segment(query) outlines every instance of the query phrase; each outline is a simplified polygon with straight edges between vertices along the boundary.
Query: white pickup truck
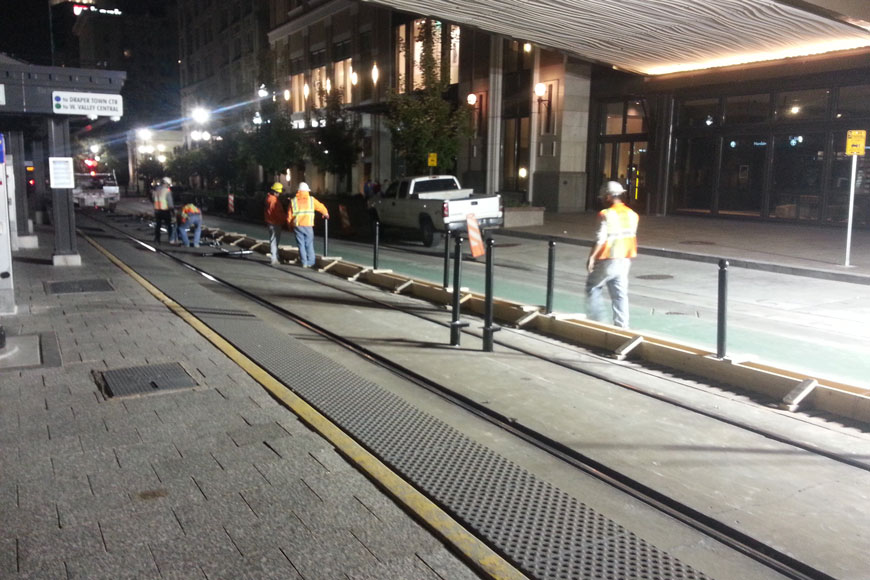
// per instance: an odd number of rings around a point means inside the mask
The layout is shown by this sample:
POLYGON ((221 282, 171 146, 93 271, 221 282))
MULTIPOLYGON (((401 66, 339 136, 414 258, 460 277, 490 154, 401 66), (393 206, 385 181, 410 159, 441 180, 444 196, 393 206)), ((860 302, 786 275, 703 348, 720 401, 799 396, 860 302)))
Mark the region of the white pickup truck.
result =
POLYGON ((500 195, 489 196, 476 194, 470 189, 462 189, 457 178, 451 174, 402 178, 391 183, 387 190, 369 203, 371 218, 384 226, 418 232, 424 245, 430 247, 435 243, 435 232, 466 231, 466 216, 473 214, 481 229, 503 226, 503 211, 500 195))
POLYGON ((120 198, 119 188, 114 173, 78 173, 74 174, 75 186, 72 193, 75 208, 98 208, 114 212, 120 198))

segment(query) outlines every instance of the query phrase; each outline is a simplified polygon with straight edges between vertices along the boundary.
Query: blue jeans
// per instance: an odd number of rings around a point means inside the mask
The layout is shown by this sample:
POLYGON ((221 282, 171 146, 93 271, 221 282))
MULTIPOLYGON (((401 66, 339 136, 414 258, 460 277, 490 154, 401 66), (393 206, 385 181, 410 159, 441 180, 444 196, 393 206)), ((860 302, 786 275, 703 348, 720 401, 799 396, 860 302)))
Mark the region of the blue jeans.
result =
POLYGON ((277 264, 279 261, 278 249, 280 244, 281 236, 282 226, 278 225, 266 224, 268 225, 270 245, 271 259, 272 264, 277 264))
POLYGON ((201 214, 193 214, 188 217, 187 222, 178 226, 181 239, 184 246, 190 246, 190 244, 187 232, 188 228, 192 226, 195 228, 194 233, 194 246, 197 247, 200 245, 200 240, 202 225, 202 218, 201 214))
POLYGON ((611 299, 612 307, 613 325, 622 328, 628 328, 629 322, 628 278, 631 263, 631 259, 611 259, 595 261, 593 272, 588 274, 586 282, 586 309, 589 319, 601 322, 605 322, 605 310, 603 292, 606 285, 611 299))
POLYGON ((299 258, 303 266, 314 266, 316 255, 314 251, 314 235, 312 226, 295 226, 294 231, 299 252, 299 258))

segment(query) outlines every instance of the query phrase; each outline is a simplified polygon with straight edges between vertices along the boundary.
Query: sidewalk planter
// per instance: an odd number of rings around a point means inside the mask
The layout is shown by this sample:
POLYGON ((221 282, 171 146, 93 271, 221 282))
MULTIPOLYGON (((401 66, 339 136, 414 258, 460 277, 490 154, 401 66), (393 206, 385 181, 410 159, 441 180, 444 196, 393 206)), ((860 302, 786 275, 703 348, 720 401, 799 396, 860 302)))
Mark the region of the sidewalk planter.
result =
POLYGON ((544 224, 544 207, 504 207, 504 228, 526 227, 541 226, 544 224))

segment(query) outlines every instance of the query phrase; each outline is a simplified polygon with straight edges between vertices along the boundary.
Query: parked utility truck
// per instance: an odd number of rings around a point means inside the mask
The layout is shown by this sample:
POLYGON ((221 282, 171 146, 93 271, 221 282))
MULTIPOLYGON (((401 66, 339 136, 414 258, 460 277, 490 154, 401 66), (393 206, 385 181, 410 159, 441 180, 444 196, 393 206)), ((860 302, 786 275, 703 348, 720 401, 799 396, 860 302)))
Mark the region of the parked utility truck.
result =
POLYGON ((75 186, 72 193, 75 208, 97 208, 114 212, 117 204, 120 199, 120 192, 114 172, 110 173, 75 173, 74 178, 75 186))
POLYGON ((417 233, 425 246, 430 247, 435 243, 436 233, 441 233, 466 230, 467 216, 474 215, 481 229, 503 226, 503 210, 500 195, 475 194, 472 189, 463 189, 455 175, 433 175, 402 178, 392 182, 384 193, 370 202, 370 217, 384 226, 417 233))

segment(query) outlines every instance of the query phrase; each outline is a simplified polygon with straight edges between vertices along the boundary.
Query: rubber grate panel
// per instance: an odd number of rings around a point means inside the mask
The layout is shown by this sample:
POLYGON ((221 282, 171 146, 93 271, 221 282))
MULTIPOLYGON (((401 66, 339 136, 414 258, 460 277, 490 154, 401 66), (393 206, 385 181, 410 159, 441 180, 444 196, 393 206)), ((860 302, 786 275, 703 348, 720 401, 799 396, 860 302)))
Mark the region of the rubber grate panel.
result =
POLYGON ((239 345, 258 345, 246 353, 378 456, 533 578, 558 580, 563 578, 697 580, 708 578, 570 496, 396 396, 369 382, 287 335, 267 340, 259 324, 208 317, 204 319, 218 332, 239 345))
POLYGON ((197 383, 178 362, 109 370, 101 373, 105 389, 105 397, 118 397, 151 393, 195 387, 197 383))
POLYGON ((108 280, 102 279, 86 279, 79 280, 52 282, 44 282, 44 288, 48 294, 80 293, 83 292, 106 292, 115 290, 108 280))

